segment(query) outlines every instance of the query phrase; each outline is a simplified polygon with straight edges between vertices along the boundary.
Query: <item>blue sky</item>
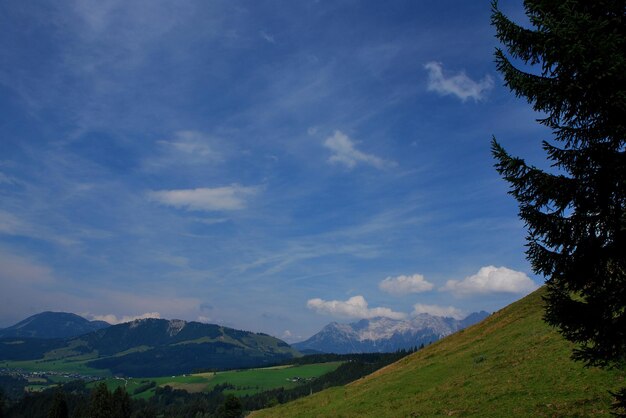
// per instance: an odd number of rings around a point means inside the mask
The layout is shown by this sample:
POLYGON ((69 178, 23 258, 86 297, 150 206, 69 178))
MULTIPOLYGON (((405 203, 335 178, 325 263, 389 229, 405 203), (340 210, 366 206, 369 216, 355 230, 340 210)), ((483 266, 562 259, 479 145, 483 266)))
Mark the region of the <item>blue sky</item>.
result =
MULTIPOLYGON (((549 138, 524 100, 517 99, 504 87, 492 61, 495 41, 488 1, 185 1, 118 1, 7 1, 0 5, 0 326, 7 326, 28 315, 45 310, 70 311, 115 322, 142 315, 198 320, 269 333, 293 342, 311 335, 332 320, 348 321, 379 315, 404 318, 423 311, 458 316, 477 310, 497 310, 540 285, 524 257, 524 230, 514 201, 493 167, 489 141, 494 134, 511 152, 543 165, 539 140, 549 138)), ((520 1, 502 1, 501 8, 514 19, 524 21, 520 1)))

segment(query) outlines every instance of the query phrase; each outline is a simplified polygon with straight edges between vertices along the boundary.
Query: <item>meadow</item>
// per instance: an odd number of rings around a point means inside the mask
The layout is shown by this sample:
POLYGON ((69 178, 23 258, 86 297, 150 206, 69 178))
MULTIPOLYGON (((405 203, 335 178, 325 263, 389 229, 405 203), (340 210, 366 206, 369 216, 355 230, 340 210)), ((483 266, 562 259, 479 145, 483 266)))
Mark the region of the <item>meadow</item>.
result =
POLYGON ((540 290, 490 316, 485 321, 445 338, 372 374, 345 386, 331 388, 274 408, 253 412, 253 417, 362 417, 465 416, 498 417, 506 416, 541 417, 610 416, 612 398, 609 392, 623 386, 626 371, 589 368, 570 359, 573 346, 542 321, 543 309, 542 297, 544 290, 540 290))
POLYGON ((14 369, 18 369, 30 372, 52 372, 74 374, 85 376, 102 377, 111 377, 111 372, 105 369, 99 369, 91 368, 85 364, 94 358, 86 356, 76 356, 68 359, 48 360, 44 359, 36 360, 12 361, 0 361, 0 368, 14 369))
MULTIPOLYGON (((281 387, 289 389, 306 383, 308 379, 312 379, 333 371, 338 368, 341 362, 330 362, 293 366, 280 366, 264 368, 201 373, 176 376, 167 376, 155 378, 133 378, 109 377, 103 381, 111 391, 122 385, 130 395, 136 398, 148 398, 154 395, 155 387, 169 386, 175 389, 180 389, 192 393, 212 390, 215 386, 226 384, 230 387, 223 392, 240 396, 249 395, 281 387)), ((100 382, 92 382, 88 386, 92 387, 100 382)))

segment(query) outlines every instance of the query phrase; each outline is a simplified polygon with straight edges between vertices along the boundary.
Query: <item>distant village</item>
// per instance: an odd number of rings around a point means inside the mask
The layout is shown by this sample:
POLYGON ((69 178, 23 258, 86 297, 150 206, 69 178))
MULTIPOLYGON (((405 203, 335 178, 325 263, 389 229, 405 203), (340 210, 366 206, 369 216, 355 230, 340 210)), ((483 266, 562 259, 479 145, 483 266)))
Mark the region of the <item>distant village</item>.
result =
POLYGON ((71 373, 60 371, 30 371, 19 369, 0 368, 0 375, 6 375, 14 377, 21 377, 26 379, 39 378, 46 378, 52 376, 66 378, 69 380, 82 380, 86 382, 90 382, 99 380, 103 379, 100 377, 84 375, 76 373, 71 373))

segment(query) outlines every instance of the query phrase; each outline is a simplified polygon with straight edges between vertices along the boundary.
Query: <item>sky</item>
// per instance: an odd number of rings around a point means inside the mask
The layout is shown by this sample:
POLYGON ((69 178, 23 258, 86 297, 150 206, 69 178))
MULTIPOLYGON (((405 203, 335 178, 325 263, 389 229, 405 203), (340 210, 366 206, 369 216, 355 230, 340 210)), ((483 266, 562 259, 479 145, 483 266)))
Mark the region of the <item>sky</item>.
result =
MULTIPOLYGON (((545 166, 539 142, 550 137, 526 101, 513 96, 495 69, 493 51, 498 44, 490 20, 490 1, 434 0, 379 1, 325 0, 278 1, 46 0, 0 2, 0 326, 8 326, 41 310, 67 311, 115 323, 141 317, 175 318, 213 323, 274 335, 292 343, 309 337, 331 321, 347 322, 380 316, 404 320, 422 312, 458 318, 478 310, 495 311, 537 288, 544 279, 534 276, 524 254, 525 230, 507 186, 494 169, 489 143, 494 135, 511 153, 545 166)), ((501 9, 516 22, 525 22, 521 1, 501 1, 501 9)))

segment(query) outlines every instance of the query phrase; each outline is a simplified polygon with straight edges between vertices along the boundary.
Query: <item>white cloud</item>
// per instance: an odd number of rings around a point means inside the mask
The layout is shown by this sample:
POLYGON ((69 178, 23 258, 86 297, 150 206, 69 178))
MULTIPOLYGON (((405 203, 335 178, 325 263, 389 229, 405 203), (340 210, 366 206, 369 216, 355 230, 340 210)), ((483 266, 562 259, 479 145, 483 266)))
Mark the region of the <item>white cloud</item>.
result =
POLYGON ((260 188, 256 187, 246 187, 234 184, 235 185, 213 188, 205 188, 170 190, 152 191, 148 193, 149 198, 164 205, 190 210, 203 211, 224 211, 244 209, 249 198, 257 194, 260 188))
POLYGON ((415 274, 410 276, 402 275, 395 277, 388 277, 379 283, 379 288, 385 292, 396 295, 401 295, 411 293, 418 293, 432 290, 434 286, 433 284, 425 280, 424 276, 419 274, 415 274))
POLYGON ((196 318, 197 322, 206 323, 211 323, 211 318, 207 316, 206 316, 201 315, 196 318))
POLYGON ((478 101, 483 99, 485 93, 493 87, 493 80, 488 74, 481 80, 477 82, 468 77, 464 72, 460 72, 454 75, 448 77, 444 76, 442 64, 437 62, 428 62, 424 67, 429 72, 428 77, 428 90, 436 92, 442 95, 453 95, 464 101, 470 98, 478 101))
POLYGON ((289 330, 285 330, 279 338, 289 343, 298 342, 296 341, 301 341, 305 338, 304 337, 298 334, 294 334, 293 332, 289 330))
POLYGON ((358 295, 350 298, 346 301, 325 301, 319 298, 312 299, 308 300, 307 305, 308 308, 322 314, 359 319, 367 319, 377 317, 384 317, 394 319, 402 319, 406 317, 406 314, 392 311, 391 309, 382 307, 369 308, 367 302, 363 296, 358 295))
POLYGON ((457 319, 462 319, 466 317, 463 312, 457 308, 450 306, 445 307, 445 306, 422 304, 415 304, 412 314, 413 316, 425 313, 435 316, 445 317, 449 317, 457 319))
POLYGON ((539 287, 524 273, 512 270, 505 267, 486 266, 481 268, 476 274, 467 277, 461 281, 455 280, 449 280, 441 290, 445 291, 449 291, 458 296, 476 294, 499 293, 504 293, 527 294, 539 287))
POLYGON ((356 148, 356 142, 352 141, 348 136, 337 130, 333 135, 328 137, 324 142, 324 146, 333 152, 328 161, 334 164, 342 164, 351 169, 355 167, 358 163, 363 163, 371 165, 376 168, 383 169, 396 166, 395 162, 383 159, 371 154, 364 153, 356 148))
POLYGON ((160 319, 161 317, 160 313, 156 312, 149 312, 138 315, 132 316, 123 316, 119 318, 113 314, 97 315, 89 314, 85 314, 93 320, 99 320, 107 322, 113 325, 123 323, 130 322, 134 320, 139 319, 153 318, 160 319))

